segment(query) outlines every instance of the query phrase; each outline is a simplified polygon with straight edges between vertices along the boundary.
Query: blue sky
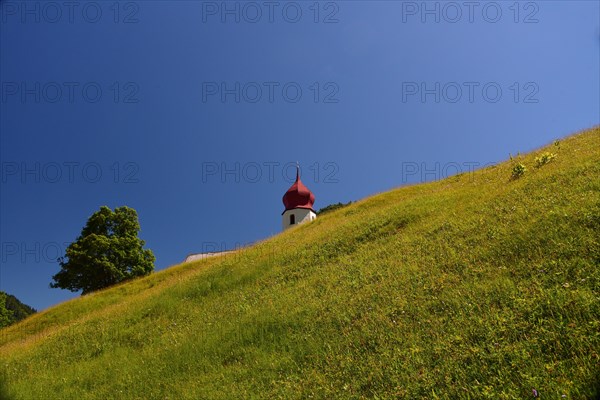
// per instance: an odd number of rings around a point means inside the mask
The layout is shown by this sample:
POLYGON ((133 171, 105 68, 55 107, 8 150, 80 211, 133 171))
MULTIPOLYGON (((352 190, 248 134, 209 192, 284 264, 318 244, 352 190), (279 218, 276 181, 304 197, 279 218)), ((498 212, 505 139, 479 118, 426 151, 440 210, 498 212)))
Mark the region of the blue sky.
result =
POLYGON ((181 262, 189 253, 240 246, 279 233, 283 194, 291 184, 296 160, 302 165, 303 181, 316 195, 315 209, 332 203, 352 201, 405 184, 442 178, 446 175, 506 159, 510 153, 526 152, 573 132, 600 123, 600 9, 598 1, 476 2, 437 2, 347 1, 321 2, 83 1, 70 6, 62 2, 0 1, 0 151, 1 167, 0 214, 0 288, 39 310, 79 295, 47 286, 59 267, 54 259, 79 235, 88 217, 102 205, 134 207, 138 212, 142 229, 140 235, 157 257, 156 270, 181 262))

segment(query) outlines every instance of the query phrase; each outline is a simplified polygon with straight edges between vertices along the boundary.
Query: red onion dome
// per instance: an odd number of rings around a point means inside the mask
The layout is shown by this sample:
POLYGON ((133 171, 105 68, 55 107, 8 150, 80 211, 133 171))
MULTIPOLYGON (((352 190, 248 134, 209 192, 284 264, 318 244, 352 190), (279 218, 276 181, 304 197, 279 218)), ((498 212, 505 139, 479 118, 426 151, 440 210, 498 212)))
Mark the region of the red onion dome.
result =
POLYGON ((284 195, 282 200, 285 207, 285 211, 296 208, 312 209, 314 204, 315 198, 314 194, 301 182, 299 172, 299 168, 297 168, 297 174, 295 183, 290 187, 284 195))

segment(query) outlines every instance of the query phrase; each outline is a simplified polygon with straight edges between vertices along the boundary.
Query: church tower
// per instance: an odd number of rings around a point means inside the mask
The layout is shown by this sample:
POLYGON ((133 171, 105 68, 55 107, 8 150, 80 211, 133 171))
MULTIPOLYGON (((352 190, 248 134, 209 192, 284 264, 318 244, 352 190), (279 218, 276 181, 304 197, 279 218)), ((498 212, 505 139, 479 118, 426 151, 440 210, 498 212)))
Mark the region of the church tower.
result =
POLYGON ((285 209, 282 215, 282 224, 284 230, 294 225, 310 221, 316 220, 316 213, 313 209, 315 198, 314 194, 301 182, 300 175, 299 166, 297 166, 297 174, 295 182, 287 191, 283 197, 283 202, 285 209))

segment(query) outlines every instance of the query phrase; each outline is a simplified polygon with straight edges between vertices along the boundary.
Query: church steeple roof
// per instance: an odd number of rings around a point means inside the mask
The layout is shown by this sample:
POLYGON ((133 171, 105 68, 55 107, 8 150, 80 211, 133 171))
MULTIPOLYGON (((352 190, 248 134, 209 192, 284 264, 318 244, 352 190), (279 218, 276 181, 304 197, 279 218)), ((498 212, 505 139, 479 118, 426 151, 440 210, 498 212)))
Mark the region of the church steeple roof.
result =
POLYGON ((287 191, 284 195, 282 200, 285 207, 285 211, 297 208, 311 209, 312 210, 315 199, 314 194, 304 185, 300 179, 300 169, 297 165, 297 170, 296 179, 294 183, 287 191))

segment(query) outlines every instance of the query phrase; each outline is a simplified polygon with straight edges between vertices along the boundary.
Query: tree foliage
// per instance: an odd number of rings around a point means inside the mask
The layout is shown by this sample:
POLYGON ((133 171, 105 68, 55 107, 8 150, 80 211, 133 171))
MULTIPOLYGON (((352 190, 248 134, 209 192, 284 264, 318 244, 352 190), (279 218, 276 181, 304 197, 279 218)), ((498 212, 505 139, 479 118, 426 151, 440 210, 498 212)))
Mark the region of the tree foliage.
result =
POLYGON ((340 202, 332 204, 320 209, 317 211, 317 215, 320 215, 327 212, 330 212, 337 209, 345 207, 351 204, 352 203, 351 201, 345 204, 340 202))
POLYGON ((0 290, 0 328, 7 326, 24 319, 28 316, 35 313, 36 310, 20 301, 14 296, 0 290))
POLYGON ((13 321, 14 316, 12 311, 6 308, 6 300, 7 296, 5 292, 0 292, 0 328, 10 325, 13 321))
POLYGON ((16 322, 26 318, 26 317, 37 312, 35 309, 21 302, 19 299, 12 295, 7 293, 3 293, 6 295, 5 304, 6 309, 13 313, 13 318, 14 322, 16 322))
POLYGON ((50 287, 77 291, 81 290, 83 294, 98 290, 132 278, 147 275, 153 271, 155 258, 151 250, 142 248, 146 243, 137 236, 140 229, 137 213, 134 209, 127 207, 120 207, 112 210, 104 205, 89 218, 79 237, 67 247, 65 256, 58 259, 61 269, 54 277, 50 287))

